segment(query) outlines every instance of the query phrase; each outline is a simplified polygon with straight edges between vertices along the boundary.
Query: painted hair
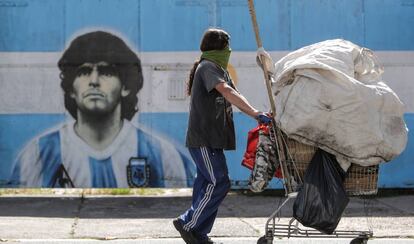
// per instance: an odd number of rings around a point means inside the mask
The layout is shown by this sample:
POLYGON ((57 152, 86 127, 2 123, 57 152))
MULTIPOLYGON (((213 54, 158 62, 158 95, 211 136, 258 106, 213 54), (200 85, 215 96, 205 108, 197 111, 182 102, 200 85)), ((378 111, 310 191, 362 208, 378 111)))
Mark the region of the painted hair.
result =
POLYGON ((77 105, 75 101, 71 96, 73 89, 73 83, 77 75, 77 70, 79 66, 85 63, 92 63, 105 62, 114 67, 121 82, 125 89, 131 92, 125 97, 121 97, 121 118, 125 118, 131 120, 138 110, 137 105, 138 101, 137 94, 143 85, 143 77, 142 73, 141 62, 137 55, 129 48, 123 40, 116 36, 107 32, 99 31, 84 34, 77 37, 72 41, 58 62, 58 66, 60 71, 61 86, 64 92, 64 99, 65 107, 74 118, 77 119, 77 105))

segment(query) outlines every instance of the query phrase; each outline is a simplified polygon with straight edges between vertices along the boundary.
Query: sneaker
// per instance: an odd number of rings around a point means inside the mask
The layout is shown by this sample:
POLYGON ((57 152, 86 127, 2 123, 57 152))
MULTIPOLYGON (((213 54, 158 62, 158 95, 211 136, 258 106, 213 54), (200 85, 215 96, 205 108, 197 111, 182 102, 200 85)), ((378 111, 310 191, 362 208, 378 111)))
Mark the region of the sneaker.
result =
POLYGON ((208 237, 207 238, 207 239, 200 241, 198 242, 201 244, 215 244, 215 242, 210 239, 212 238, 208 237))
POLYGON ((194 233, 193 233, 197 239, 197 243, 200 244, 219 244, 211 240, 211 238, 207 236, 203 236, 205 237, 198 235, 200 234, 194 233))
POLYGON ((177 219, 173 220, 173 224, 175 228, 180 234, 181 238, 187 243, 185 244, 198 244, 199 242, 196 237, 195 237, 191 231, 188 231, 184 230, 182 222, 179 218, 175 218, 177 219))

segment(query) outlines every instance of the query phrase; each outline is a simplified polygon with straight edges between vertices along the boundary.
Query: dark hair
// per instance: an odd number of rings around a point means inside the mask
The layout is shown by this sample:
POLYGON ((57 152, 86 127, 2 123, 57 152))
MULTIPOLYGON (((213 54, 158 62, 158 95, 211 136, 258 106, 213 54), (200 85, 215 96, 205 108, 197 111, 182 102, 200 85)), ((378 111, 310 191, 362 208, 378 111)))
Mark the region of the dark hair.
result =
MULTIPOLYGON (((215 28, 209 28, 204 32, 200 45, 200 49, 203 53, 204 51, 217 50, 222 50, 226 48, 229 44, 230 36, 227 32, 221 29, 215 28)), ((187 94, 191 96, 191 90, 194 78, 195 72, 201 60, 196 60, 194 63, 192 68, 190 72, 187 84, 187 94)))
POLYGON ((101 31, 97 31, 84 34, 75 38, 63 54, 61 58, 58 62, 58 66, 60 70, 61 86, 64 92, 64 99, 65 107, 74 118, 77 119, 77 105, 75 101, 70 95, 73 90, 73 83, 77 75, 77 70, 79 66, 85 63, 91 63, 106 62, 115 68, 122 85, 131 92, 125 97, 121 97, 121 117, 130 120, 138 110, 137 105, 138 100, 137 95, 138 91, 143 87, 143 77, 142 73, 141 62, 137 55, 130 49, 122 39, 112 34, 101 31))

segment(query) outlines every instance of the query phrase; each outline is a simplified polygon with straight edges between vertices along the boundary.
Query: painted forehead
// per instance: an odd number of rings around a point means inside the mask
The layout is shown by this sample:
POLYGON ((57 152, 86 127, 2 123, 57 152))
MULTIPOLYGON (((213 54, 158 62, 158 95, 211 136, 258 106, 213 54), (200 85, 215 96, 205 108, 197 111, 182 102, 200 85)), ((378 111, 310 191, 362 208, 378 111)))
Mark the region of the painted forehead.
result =
POLYGON ((91 67, 91 68, 95 66, 107 66, 111 65, 109 63, 104 61, 99 61, 101 62, 93 63, 87 62, 80 65, 78 66, 81 67, 91 67))

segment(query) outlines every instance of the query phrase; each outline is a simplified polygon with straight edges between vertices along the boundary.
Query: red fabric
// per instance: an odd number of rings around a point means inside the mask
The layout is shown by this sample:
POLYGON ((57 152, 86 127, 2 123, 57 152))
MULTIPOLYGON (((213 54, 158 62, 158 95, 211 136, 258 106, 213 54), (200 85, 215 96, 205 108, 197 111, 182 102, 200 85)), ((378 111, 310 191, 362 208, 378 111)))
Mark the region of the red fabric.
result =
POLYGON ((274 177, 281 179, 283 178, 283 177, 280 166, 279 166, 276 171, 274 177))
MULTIPOLYGON (((259 124, 259 125, 248 132, 247 145, 245 153, 241 164, 245 167, 251 170, 253 170, 255 163, 257 146, 259 138, 259 131, 261 130, 268 134, 269 132, 269 126, 264 124, 259 124)), ((276 171, 274 176, 278 178, 282 178, 282 174, 279 166, 276 171)))
POLYGON ((242 164, 244 166, 251 170, 253 170, 255 162, 256 148, 258 143, 259 135, 260 125, 259 125, 248 132, 247 145, 247 147, 245 153, 243 157, 242 164))

